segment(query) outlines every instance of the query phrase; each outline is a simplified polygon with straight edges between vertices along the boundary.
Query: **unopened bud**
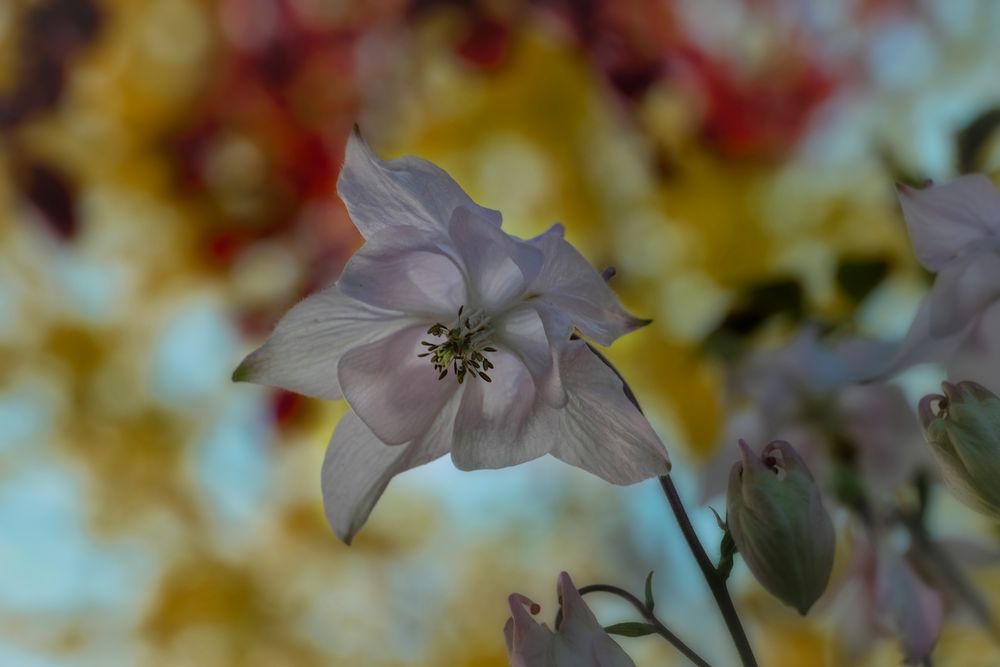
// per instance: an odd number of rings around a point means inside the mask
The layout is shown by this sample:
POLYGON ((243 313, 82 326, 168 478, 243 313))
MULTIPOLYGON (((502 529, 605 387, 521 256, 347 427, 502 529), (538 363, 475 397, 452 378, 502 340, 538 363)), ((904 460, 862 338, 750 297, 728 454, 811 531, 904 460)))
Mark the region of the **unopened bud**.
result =
POLYGON ((786 441, 774 441, 766 446, 760 456, 756 455, 745 442, 740 440, 741 460, 731 469, 727 498, 727 523, 737 548, 755 577, 770 593, 805 615, 825 589, 832 569, 835 543, 835 534, 832 522, 822 503, 818 487, 801 457, 786 441))
POLYGON ((942 471, 945 482, 957 497, 972 508, 1000 520, 1000 398, 977 383, 966 381, 956 384, 942 382, 944 395, 931 394, 920 400, 918 413, 925 437, 942 471))

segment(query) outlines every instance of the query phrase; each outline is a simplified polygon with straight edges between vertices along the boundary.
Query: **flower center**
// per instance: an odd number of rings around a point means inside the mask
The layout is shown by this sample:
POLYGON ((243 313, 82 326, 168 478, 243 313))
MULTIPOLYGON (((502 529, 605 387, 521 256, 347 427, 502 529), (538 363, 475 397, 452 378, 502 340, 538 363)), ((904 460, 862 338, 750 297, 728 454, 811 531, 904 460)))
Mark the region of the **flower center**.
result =
POLYGON ((445 379, 450 366, 459 384, 463 383, 466 376, 474 379, 478 376, 487 382, 492 382, 487 372, 495 366, 486 358, 485 353, 496 352, 496 348, 489 346, 489 338, 492 333, 488 317, 480 311, 466 313, 463 306, 459 308, 457 317, 450 327, 437 322, 427 330, 428 334, 440 339, 436 341, 420 341, 428 350, 417 357, 429 357, 433 366, 439 373, 439 380, 445 379))

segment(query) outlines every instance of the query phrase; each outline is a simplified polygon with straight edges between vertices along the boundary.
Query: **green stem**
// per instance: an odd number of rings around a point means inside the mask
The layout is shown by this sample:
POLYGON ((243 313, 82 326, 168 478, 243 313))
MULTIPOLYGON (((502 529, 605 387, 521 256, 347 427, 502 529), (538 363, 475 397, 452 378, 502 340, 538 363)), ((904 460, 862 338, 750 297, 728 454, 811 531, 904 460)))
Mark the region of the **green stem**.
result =
MULTIPOLYGON (((581 596, 594 592, 602 592, 616 595, 631 604, 655 630, 655 632, 664 638, 693 663, 699 667, 712 667, 709 663, 702 658, 671 631, 650 611, 642 601, 624 589, 612 585, 602 584, 592 584, 578 589, 581 596)), ((556 626, 558 627, 561 621, 561 608, 556 617, 556 626)))
POLYGON ((725 580, 721 577, 706 553, 692 525, 675 486, 669 474, 658 478, 683 535, 708 585, 731 636, 744 667, 758 667, 757 662, 746 634, 727 589, 725 580))
MULTIPOLYGON (((671 478, 668 474, 658 478, 684 537, 714 597, 738 652, 744 667, 759 667, 728 591, 726 581, 711 562, 697 536, 671 478)), ((588 343, 588 348, 622 380, 624 394, 642 414, 642 409, 634 393, 617 368, 596 348, 588 343)))

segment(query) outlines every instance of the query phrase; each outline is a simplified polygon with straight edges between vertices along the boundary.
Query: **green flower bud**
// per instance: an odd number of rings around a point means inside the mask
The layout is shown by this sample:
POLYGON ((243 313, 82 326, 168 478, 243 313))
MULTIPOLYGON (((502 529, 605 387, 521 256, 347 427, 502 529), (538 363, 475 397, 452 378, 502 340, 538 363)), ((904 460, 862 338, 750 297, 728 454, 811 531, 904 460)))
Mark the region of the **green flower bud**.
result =
POLYGON ((942 471, 945 483, 959 499, 974 509, 1000 520, 1000 398, 977 383, 966 381, 956 384, 942 382, 944 395, 931 394, 920 400, 918 412, 925 437, 942 471))
POLYGON ((731 469, 727 497, 727 524, 737 548, 756 579, 773 595, 805 615, 826 588, 833 564, 835 534, 832 522, 822 503, 818 487, 801 457, 786 441, 775 441, 768 444, 759 457, 741 440, 741 460, 731 469))

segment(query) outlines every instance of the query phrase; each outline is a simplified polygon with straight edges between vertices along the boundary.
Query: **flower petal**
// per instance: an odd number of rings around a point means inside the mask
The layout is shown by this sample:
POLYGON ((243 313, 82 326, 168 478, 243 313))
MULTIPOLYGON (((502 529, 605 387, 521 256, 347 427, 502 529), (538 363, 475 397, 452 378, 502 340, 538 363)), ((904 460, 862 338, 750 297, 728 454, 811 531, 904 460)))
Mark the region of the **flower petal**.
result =
POLYGON ((523 293, 542 267, 543 255, 539 250, 528 243, 512 237, 493 225, 472 209, 462 207, 455 209, 449 224, 449 233, 466 267, 470 290, 476 306, 490 312, 495 312, 511 302, 515 297, 523 293))
POLYGON ((493 338, 497 344, 509 350, 519 358, 531 375, 540 398, 547 404, 556 408, 563 407, 567 400, 559 372, 558 359, 559 341, 553 342, 548 336, 544 322, 536 309, 527 304, 521 304, 508 311, 494 323, 495 330, 493 338))
POLYGON ((337 375, 337 365, 347 349, 369 342, 413 323, 413 319, 400 312, 377 308, 348 297, 335 285, 313 294, 301 301, 282 317, 272 334, 262 346, 247 356, 233 374, 234 381, 244 381, 282 388, 312 397, 333 400, 343 398, 337 375))
POLYGON ((995 302, 986 308, 969 331, 962 339, 960 347, 947 362, 948 378, 956 381, 971 380, 987 386, 995 385, 1000 374, 1000 321, 1000 302, 995 302))
POLYGON ((485 382, 478 378, 467 380, 455 425, 452 459, 458 469, 466 470, 508 467, 534 459, 548 452, 555 434, 551 431, 556 422, 552 411, 541 409, 536 399, 537 394, 530 373, 520 359, 505 350, 501 349, 488 357, 495 367, 490 373, 493 382, 485 382))
POLYGON ((931 297, 925 297, 919 308, 909 329, 889 361, 881 366, 867 369, 859 369, 858 380, 869 381, 886 379, 915 365, 932 362, 945 362, 953 356, 975 324, 971 323, 963 329, 942 337, 935 337, 931 334, 932 302, 931 297))
POLYGON ((931 303, 930 334, 939 338, 960 330, 976 319, 986 307, 1000 296, 1000 254, 988 251, 974 253, 948 262, 937 275, 929 299, 931 303))
POLYGON ((880 383, 845 386, 832 398, 840 416, 842 433, 857 445, 857 465, 868 484, 868 492, 875 498, 884 498, 887 502, 907 480, 912 480, 915 472, 930 465, 929 449, 924 444, 922 431, 904 394, 898 386, 880 383))
POLYGON ((467 298, 464 275, 459 265, 460 259, 453 255, 447 245, 447 239, 423 230, 412 228, 384 229, 374 234, 350 259, 337 283, 345 294, 374 306, 438 318, 453 318, 467 298))
POLYGON ((379 160, 355 130, 348 139, 344 162, 338 181, 337 190, 359 232, 367 239, 384 230, 410 226, 442 234, 447 234, 447 225, 454 210, 460 206, 475 211, 480 218, 497 227, 501 224, 501 216, 499 212, 476 205, 454 180, 443 170, 427 161, 410 156, 388 161, 379 160))
POLYGON ((958 255, 968 245, 982 239, 1000 235, 1000 194, 990 180, 980 173, 959 177, 947 184, 920 189, 915 189, 904 186, 899 187, 899 198, 917 259, 928 269, 937 272, 951 259, 958 255))
POLYGON ((511 616, 504 628, 509 660, 511 667, 634 667, 634 663, 625 652, 607 633, 587 606, 567 573, 563 572, 560 576, 557 589, 564 620, 555 634, 545 625, 536 623, 525 607, 529 605, 532 613, 537 613, 538 606, 522 595, 514 594, 509 597, 511 616))
POLYGON ((626 312, 602 277, 573 246, 564 240, 561 225, 555 225, 548 231, 529 242, 543 252, 545 259, 541 270, 529 287, 530 292, 539 294, 538 300, 563 310, 579 330, 602 345, 609 345, 620 336, 647 324, 648 320, 639 319, 626 312))
POLYGON ((454 414, 453 410, 444 410, 424 437, 402 446, 385 445, 353 412, 346 413, 337 426, 324 458, 321 481, 325 515, 335 534, 347 545, 366 521, 375 504, 395 475, 433 460, 447 453, 454 414))
POLYGON ((561 572, 558 584, 558 593, 563 613, 563 621, 557 632, 557 658, 554 665, 589 667, 634 667, 634 663, 625 652, 607 633, 586 604, 567 573, 561 572))
POLYGON ((668 454, 646 419, 625 394, 623 382, 614 371, 581 341, 571 341, 561 360, 561 371, 568 398, 567 406, 558 412, 558 435, 551 453, 560 460, 588 471, 614 484, 629 484, 668 473, 670 469, 668 454))
POLYGON ((416 356, 426 351, 419 343, 427 337, 424 324, 406 328, 368 344, 355 347, 344 354, 338 367, 338 375, 344 395, 353 410, 368 426, 380 440, 388 444, 401 444, 417 438, 427 431, 458 386, 452 376, 440 380, 429 359, 416 356))
POLYGON ((551 665, 550 657, 553 647, 555 635, 546 625, 536 622, 529 611, 537 613, 539 606, 526 597, 515 593, 507 597, 511 615, 504 628, 505 639, 510 667, 530 667, 551 665))
POLYGON ((943 603, 940 594, 922 581, 904 558, 896 554, 888 547, 882 547, 879 551, 877 578, 876 604, 883 621, 901 642, 905 661, 910 664, 918 664, 930 654, 936 643, 942 627, 943 617, 943 603))

